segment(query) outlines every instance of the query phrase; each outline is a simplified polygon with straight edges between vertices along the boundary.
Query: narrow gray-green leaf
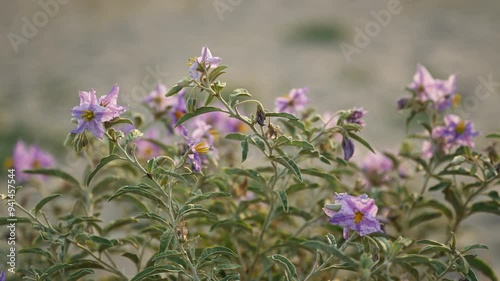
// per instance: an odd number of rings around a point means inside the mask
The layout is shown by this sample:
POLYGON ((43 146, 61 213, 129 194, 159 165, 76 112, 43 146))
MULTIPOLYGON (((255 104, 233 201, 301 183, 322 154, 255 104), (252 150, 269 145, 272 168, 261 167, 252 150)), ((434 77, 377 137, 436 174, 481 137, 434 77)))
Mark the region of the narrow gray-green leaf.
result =
POLYGON ((35 214, 39 212, 41 208, 52 200, 58 197, 62 196, 62 194, 54 194, 50 195, 41 200, 35 207, 34 212, 35 214))
POLYGON ((199 107, 201 108, 197 108, 195 111, 188 113, 185 114, 180 118, 179 119, 175 125, 175 127, 179 126, 180 125, 186 121, 190 119, 199 115, 211 112, 221 111, 223 110, 217 107, 199 107))
POLYGON ((96 167, 89 175, 87 178, 86 183, 86 184, 88 187, 91 181, 98 171, 104 167, 107 164, 113 161, 118 160, 125 160, 125 158, 123 158, 115 154, 112 154, 103 158, 102 158, 96 167))

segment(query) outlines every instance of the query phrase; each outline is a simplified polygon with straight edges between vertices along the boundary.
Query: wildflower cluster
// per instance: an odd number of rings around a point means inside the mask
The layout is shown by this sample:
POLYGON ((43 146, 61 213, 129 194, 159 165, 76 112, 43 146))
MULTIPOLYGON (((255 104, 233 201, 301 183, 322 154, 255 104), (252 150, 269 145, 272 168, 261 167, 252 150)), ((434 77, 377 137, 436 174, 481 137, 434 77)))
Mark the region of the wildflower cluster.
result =
MULTIPOLYGON (((410 112, 407 121, 408 133, 400 148, 374 149, 362 136, 362 129, 372 124, 365 118, 367 111, 360 107, 332 112, 316 112, 307 106, 313 95, 307 87, 292 88, 286 96, 276 98, 273 105, 264 105, 243 88, 231 89, 221 79, 228 69, 205 45, 200 56, 190 59, 186 75, 170 88, 160 83, 141 101, 148 114, 133 112, 119 102, 119 88, 116 84, 108 94, 98 98, 95 90, 79 92, 80 103, 70 111, 76 126, 64 142, 76 156, 88 160, 79 172, 66 172, 56 165, 53 156, 20 140, 14 148, 12 164, 25 184, 16 197, 19 227, 24 235, 18 240, 21 258, 15 278, 34 280, 258 280, 446 280, 461 278, 469 280, 497 279, 493 270, 479 255, 486 245, 461 242, 462 222, 477 213, 500 214, 500 197, 494 189, 500 184, 500 163, 494 144, 489 145, 485 154, 474 150, 474 141, 479 135, 471 121, 461 119, 452 111, 460 104, 455 74, 444 80, 435 79, 421 64, 408 88, 412 96, 398 100, 397 108, 410 112), (28 186, 37 187, 40 193, 24 192, 28 186)), ((1 271, 0 280, 11 274, 1 271)), ((489 134, 488 138, 499 138, 500 134, 489 134)))

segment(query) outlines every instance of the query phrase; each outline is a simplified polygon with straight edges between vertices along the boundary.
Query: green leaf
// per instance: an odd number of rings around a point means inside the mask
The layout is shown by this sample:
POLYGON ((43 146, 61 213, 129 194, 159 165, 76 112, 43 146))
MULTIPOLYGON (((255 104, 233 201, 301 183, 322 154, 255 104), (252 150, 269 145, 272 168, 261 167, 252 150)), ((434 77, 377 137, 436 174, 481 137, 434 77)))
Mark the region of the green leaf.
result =
POLYGON ((139 261, 139 257, 135 254, 128 252, 126 252, 122 254, 122 256, 127 258, 133 262, 134 264, 138 265, 139 261))
POLYGON ((113 230, 121 227, 125 225, 130 224, 137 223, 137 219, 130 217, 128 218, 121 218, 117 220, 111 222, 104 227, 102 233, 105 234, 106 234, 113 230))
POLYGON ((474 244, 466 246, 462 252, 464 253, 470 250, 477 249, 489 249, 486 245, 482 244, 474 244))
POLYGON ((74 272, 64 279, 67 281, 76 281, 80 279, 81 278, 86 275, 95 274, 95 271, 91 269, 81 269, 79 270, 74 272))
POLYGON ((130 193, 136 195, 150 199, 153 202, 163 207, 167 207, 164 201, 158 195, 147 189, 147 185, 143 184, 138 185, 140 186, 124 186, 119 189, 112 195, 108 198, 107 202, 109 202, 114 199, 123 195, 126 194, 130 193))
POLYGON ((308 168, 306 169, 301 169, 301 173, 317 177, 324 179, 328 182, 333 183, 338 183, 339 181, 337 177, 332 174, 328 173, 325 173, 318 169, 314 168, 308 168))
POLYGON ((172 242, 174 237, 174 233, 171 229, 167 229, 162 235, 160 238, 159 254, 167 250, 172 242))
POLYGON ((265 115, 267 117, 278 117, 285 118, 291 120, 300 120, 297 117, 291 114, 282 112, 266 112, 265 115))
POLYGON ((152 279, 147 279, 153 276, 157 275, 161 273, 172 272, 177 273, 182 271, 182 269, 176 266, 170 265, 160 265, 162 266, 157 266, 149 267, 144 270, 140 272, 129 281, 151 280, 154 280, 152 279))
POLYGON ((214 267, 214 271, 217 272, 219 272, 221 270, 233 270, 241 267, 241 265, 237 264, 233 264, 227 263, 229 264, 221 264, 217 266, 214 267))
POLYGON ((117 117, 107 122, 105 122, 106 128, 109 128, 115 125, 122 124, 127 124, 134 125, 133 121, 127 118, 123 118, 117 117))
POLYGON ((352 258, 348 256, 339 249, 333 245, 329 245, 321 241, 311 240, 301 243, 302 247, 303 246, 310 249, 319 250, 328 254, 334 256, 352 266, 355 266, 357 262, 352 258))
POLYGON ((209 192, 198 195, 189 198, 185 203, 185 204, 189 204, 205 200, 210 199, 223 197, 224 198, 231 197, 231 194, 230 194, 226 192, 209 192))
POLYGON ((98 171, 104 167, 104 166, 110 162, 117 160, 127 160, 115 154, 111 154, 111 155, 105 157, 101 159, 95 169, 91 172, 87 178, 86 182, 86 186, 90 186, 89 185, 91 181, 98 171))
POLYGON ((428 257, 423 255, 411 254, 407 254, 405 255, 401 255, 394 258, 395 261, 400 262, 402 261, 411 264, 429 264, 431 259, 428 257))
POLYGON ((143 134, 140 130, 136 129, 132 129, 127 133, 126 140, 126 144, 127 144, 135 139, 143 136, 143 134))
POLYGON ((287 168, 288 169, 295 174, 299 181, 302 181, 302 177, 300 169, 298 167, 294 161, 285 155, 281 156, 275 156, 271 159, 287 168))
POLYGON ((164 225, 169 225, 169 224, 165 219, 158 215, 154 213, 148 212, 144 212, 135 217, 137 219, 149 219, 157 221, 163 224, 164 225))
POLYGON ((240 141, 244 140, 247 136, 247 135, 239 133, 230 133, 225 136, 225 139, 232 140, 240 141))
POLYGON ((441 182, 439 182, 439 183, 429 188, 429 191, 437 191, 442 190, 450 186, 451 184, 451 182, 445 181, 441 182))
POLYGON ((235 89, 232 94, 229 95, 228 102, 230 106, 230 107, 234 107, 235 103, 236 104, 238 96, 239 97, 251 97, 251 95, 247 90, 242 88, 237 88, 239 89, 235 89))
POLYGON ((485 137, 488 138, 500 138, 500 133, 492 133, 490 134, 489 134, 485 137))
POLYGON ((170 171, 167 170, 160 167, 157 167, 153 172, 153 174, 164 175, 166 175, 170 177, 173 177, 183 182, 185 185, 189 185, 188 181, 181 175, 177 173, 170 171))
POLYGON ((95 235, 89 235, 90 240, 91 240, 96 243, 100 245, 101 245, 105 246, 110 247, 114 246, 113 242, 103 237, 102 237, 95 235))
POLYGON ((177 93, 183 89, 185 87, 180 86, 176 84, 176 86, 175 84, 172 88, 171 87, 165 95, 167 97, 171 96, 177 93))
POLYGON ((278 190, 280 191, 275 191, 278 195, 282 204, 284 212, 287 213, 288 213, 289 209, 288 202, 288 197, 286 191, 282 190, 278 190))
POLYGON ((254 136, 250 138, 247 140, 262 151, 265 151, 265 144, 263 140, 257 136, 254 136))
POLYGON ((452 253, 452 251, 448 248, 450 247, 444 246, 429 245, 419 250, 418 254, 422 254, 437 253, 452 253))
POLYGON ((476 213, 480 212, 489 213, 493 214, 500 215, 500 203, 495 201, 482 201, 484 202, 480 202, 474 203, 471 207, 471 213, 476 213))
POLYGON ((361 137, 356 134, 349 132, 348 135, 353 139, 360 143, 371 151, 371 152, 376 153, 369 143, 361 137))
POLYGON ((240 144, 242 149, 242 162, 244 162, 247 158, 249 149, 248 142, 249 136, 248 136, 243 140, 242 140, 240 144))
POLYGON ((298 281, 299 279, 296 270, 295 266, 284 256, 277 254, 270 256, 267 257, 279 263, 281 268, 283 268, 286 274, 286 276, 287 280, 292 281, 298 281))
POLYGON ((35 214, 39 212, 42 207, 52 200, 58 197, 62 196, 62 194, 54 194, 50 195, 41 200, 35 207, 34 212, 35 214))
POLYGON ((438 218, 443 214, 439 212, 427 212, 419 215, 410 220, 409 226, 411 228, 421 223, 438 218))
POLYGON ((7 225, 11 223, 32 223, 30 219, 23 217, 0 217, 0 226, 3 225, 7 225))
POLYGON ((188 204, 184 206, 179 210, 177 217, 180 218, 184 216, 189 213, 194 212, 199 212, 210 213, 208 210, 201 205, 192 204, 188 204))
POLYGON ((199 115, 211 112, 221 111, 223 110, 217 107, 199 107, 201 108, 197 108, 195 111, 188 113, 185 114, 180 118, 179 119, 175 125, 175 127, 179 126, 180 125, 186 121, 190 119, 199 115))
POLYGON ((208 76, 209 81, 211 81, 211 82, 215 80, 221 75, 227 72, 223 71, 229 67, 225 65, 221 65, 211 70, 208 76))
POLYGON ((252 233, 252 227, 245 222, 241 220, 237 220, 228 219, 224 220, 219 220, 212 225, 210 229, 210 231, 214 231, 213 230, 218 228, 222 228, 225 230, 231 229, 232 228, 236 228, 244 230, 250 233, 252 233))
POLYGON ((252 169, 247 169, 231 168, 227 168, 224 170, 226 174, 231 175, 239 175, 251 178, 257 181, 262 184, 266 184, 266 180, 264 179, 260 173, 252 169))
POLYGON ((32 247, 34 248, 24 248, 19 250, 18 252, 19 254, 23 254, 34 255, 32 254, 41 255, 47 257, 50 261, 52 258, 50 252, 49 252, 37 247, 32 247))
POLYGON ((203 249, 200 256, 199 260, 199 264, 201 264, 201 262, 211 256, 216 255, 223 255, 235 257, 237 257, 239 256, 230 249, 226 247, 220 246, 214 246, 216 247, 207 248, 203 249))
POLYGON ((467 255, 465 257, 472 268, 476 269, 486 276, 492 281, 497 281, 499 280, 496 275, 493 269, 486 263, 482 260, 474 256, 467 255))
POLYGON ((292 140, 289 144, 289 145, 294 146, 308 150, 314 150, 315 148, 312 144, 306 141, 302 140, 292 140))
POLYGON ((183 255, 183 253, 179 251, 175 250, 167 250, 162 252, 161 252, 156 255, 153 257, 152 257, 151 261, 155 261, 160 259, 167 258, 174 256, 179 256, 183 255))
POLYGON ((22 172, 30 174, 37 174, 49 176, 57 177, 67 181, 77 187, 81 186, 80 185, 78 181, 75 178, 68 174, 58 169, 35 169, 31 170, 26 170, 22 171, 22 172))
POLYGON ((452 212, 446 205, 436 200, 432 199, 427 201, 422 202, 421 206, 419 207, 431 207, 439 211, 445 215, 448 219, 451 219, 453 216, 452 212))

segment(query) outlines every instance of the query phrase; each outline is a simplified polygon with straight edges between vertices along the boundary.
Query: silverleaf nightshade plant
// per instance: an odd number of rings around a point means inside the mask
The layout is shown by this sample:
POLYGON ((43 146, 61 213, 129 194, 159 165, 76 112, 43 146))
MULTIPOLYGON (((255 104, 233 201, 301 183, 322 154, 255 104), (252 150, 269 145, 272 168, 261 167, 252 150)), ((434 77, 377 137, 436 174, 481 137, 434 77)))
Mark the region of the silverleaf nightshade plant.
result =
POLYGON ((170 88, 160 84, 142 101, 148 114, 131 111, 119 104, 118 85, 98 100, 94 90, 80 93, 80 104, 71 111, 77 127, 64 141, 74 155, 86 160, 78 172, 65 172, 53 162, 47 165, 33 156, 19 157, 21 149, 34 154, 38 149, 16 146, 14 156, 18 171, 26 174, 44 176, 48 181, 27 181, 24 187, 19 186, 15 202, 18 233, 18 270, 12 279, 45 280, 439 280, 498 280, 483 253, 485 245, 463 240, 462 222, 477 213, 500 215, 500 195, 493 189, 499 185, 499 159, 495 146, 491 143, 484 154, 472 144, 480 137, 499 138, 499 133, 478 135, 471 122, 453 114, 454 107, 460 106, 455 75, 443 81, 435 78, 421 65, 408 88, 411 95, 398 101, 398 108, 410 112, 406 121, 408 133, 399 150, 393 147, 373 149, 360 133, 370 122, 363 119, 367 112, 362 107, 332 112, 316 112, 307 106, 310 99, 308 87, 293 88, 286 97, 278 97, 271 106, 258 101, 246 89, 229 87, 222 79, 228 68, 204 46, 199 57, 192 58, 186 76, 170 88))

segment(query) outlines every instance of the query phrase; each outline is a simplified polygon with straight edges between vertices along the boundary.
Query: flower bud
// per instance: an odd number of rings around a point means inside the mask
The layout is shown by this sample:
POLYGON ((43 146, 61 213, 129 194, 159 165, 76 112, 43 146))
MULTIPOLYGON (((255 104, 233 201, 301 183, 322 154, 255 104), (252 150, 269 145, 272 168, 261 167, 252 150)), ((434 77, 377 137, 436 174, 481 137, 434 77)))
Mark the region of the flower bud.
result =
POLYGON ((266 115, 265 117, 265 113, 263 109, 259 104, 257 107, 256 117, 256 121, 260 126, 264 126, 266 125, 265 121, 266 115))

